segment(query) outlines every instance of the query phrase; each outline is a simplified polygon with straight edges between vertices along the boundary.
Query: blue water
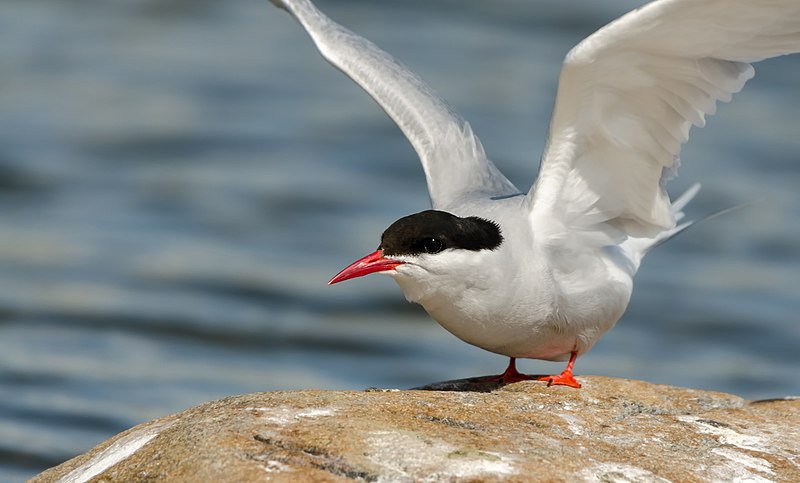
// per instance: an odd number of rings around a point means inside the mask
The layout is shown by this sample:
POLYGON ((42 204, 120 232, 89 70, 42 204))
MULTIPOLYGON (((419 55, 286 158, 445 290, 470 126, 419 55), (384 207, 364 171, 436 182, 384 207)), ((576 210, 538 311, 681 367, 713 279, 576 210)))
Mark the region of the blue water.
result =
MULTIPOLYGON (((424 178, 413 151, 388 118, 347 79, 323 62, 297 25, 265 0, 213 1, 5 0, 0 18, 0 480, 18 481, 77 454, 135 424, 227 395, 276 389, 398 387, 499 372, 507 361, 456 340, 405 300, 390 278, 372 277, 327 288, 325 282, 346 264, 376 248, 381 231, 398 217, 428 208, 424 178)), ((800 88, 800 56, 763 62, 755 78, 730 106, 725 104, 684 150, 681 176, 669 187, 676 193, 699 180, 705 187, 688 212, 696 217, 740 202, 760 201, 737 212, 703 223, 651 254, 642 267, 630 308, 616 328, 576 365, 579 372, 730 392, 754 399, 800 393, 800 88)), ((604 1, 445 0, 388 2, 318 0, 331 16, 375 41, 418 71, 474 125, 491 157, 519 187, 531 184, 543 145, 561 58, 582 37, 640 2, 604 1)), ((531 372, 558 372, 562 365, 529 360, 521 366, 531 372)))

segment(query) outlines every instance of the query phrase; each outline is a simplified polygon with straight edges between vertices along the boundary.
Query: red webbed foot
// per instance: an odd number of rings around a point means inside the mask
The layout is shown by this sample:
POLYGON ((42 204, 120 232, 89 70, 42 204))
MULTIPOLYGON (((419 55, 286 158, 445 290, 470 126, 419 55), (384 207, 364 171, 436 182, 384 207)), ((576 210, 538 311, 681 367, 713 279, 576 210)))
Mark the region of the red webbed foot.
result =
POLYGON ((532 377, 517 371, 515 364, 515 358, 511 357, 509 363, 509 364, 504 373, 496 376, 491 376, 478 379, 478 382, 496 382, 504 385, 527 380, 532 380, 532 377))
POLYGON ((565 371, 558 375, 548 376, 543 376, 536 379, 540 381, 545 381, 548 383, 547 386, 556 385, 563 385, 575 388, 581 388, 581 384, 576 380, 571 372, 565 371))
POLYGON ((575 388, 581 388, 581 384, 574 378, 572 370, 577 356, 577 352, 572 352, 570 359, 567 366, 561 374, 552 376, 544 376, 537 378, 537 380, 548 382, 547 386, 556 385, 563 385, 575 388))

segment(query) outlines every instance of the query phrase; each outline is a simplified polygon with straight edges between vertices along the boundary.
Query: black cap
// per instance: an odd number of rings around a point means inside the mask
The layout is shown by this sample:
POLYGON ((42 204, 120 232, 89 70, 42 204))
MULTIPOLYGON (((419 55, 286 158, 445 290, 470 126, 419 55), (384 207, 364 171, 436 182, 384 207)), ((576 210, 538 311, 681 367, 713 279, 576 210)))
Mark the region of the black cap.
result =
POLYGON ((460 249, 474 251, 493 250, 500 246, 503 240, 499 225, 492 221, 477 217, 462 218, 446 212, 435 210, 428 210, 400 218, 384 231, 379 248, 383 251, 384 256, 413 255, 424 253, 437 253, 447 249, 460 249))

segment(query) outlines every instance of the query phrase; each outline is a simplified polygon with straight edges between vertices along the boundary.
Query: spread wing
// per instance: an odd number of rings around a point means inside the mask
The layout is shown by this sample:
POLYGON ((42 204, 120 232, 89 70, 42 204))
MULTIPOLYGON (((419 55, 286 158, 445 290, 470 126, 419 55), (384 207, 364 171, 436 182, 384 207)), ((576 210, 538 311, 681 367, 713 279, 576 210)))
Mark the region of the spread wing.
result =
POLYGON ((369 41, 334 22, 317 9, 309 0, 270 0, 293 15, 309 35, 324 58, 353 80, 379 104, 401 129, 419 156, 425 173, 433 208, 443 207, 470 194, 501 196, 520 193, 485 155, 480 142, 468 124, 413 72, 369 41))
POLYGON ((691 125, 703 127, 706 114, 714 114, 717 101, 729 101, 755 73, 750 63, 771 57, 800 51, 800 0, 658 0, 625 15, 591 35, 568 53, 561 73, 549 138, 537 180, 529 195, 532 223, 544 220, 572 232, 582 230, 616 237, 633 236, 652 236, 676 224, 663 183, 677 171, 681 145, 687 141, 691 125))

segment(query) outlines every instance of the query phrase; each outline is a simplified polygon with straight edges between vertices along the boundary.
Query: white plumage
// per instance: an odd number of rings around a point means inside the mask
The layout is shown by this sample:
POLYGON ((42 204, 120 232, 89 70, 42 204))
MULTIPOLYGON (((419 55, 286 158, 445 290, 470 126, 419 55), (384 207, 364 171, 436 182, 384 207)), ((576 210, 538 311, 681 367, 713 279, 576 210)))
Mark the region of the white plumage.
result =
POLYGON ((649 4, 614 21, 586 39, 568 53, 561 73, 550 135, 538 179, 531 193, 534 218, 552 216, 582 227, 600 221, 622 229, 627 235, 652 236, 675 225, 668 197, 661 184, 676 172, 681 145, 687 141, 691 125, 704 127, 706 114, 714 114, 717 101, 729 101, 755 73, 749 62, 800 51, 800 2, 788 0, 774 1, 722 0, 663 0, 649 4))
POLYGON ((377 271, 393 276, 409 300, 420 303, 442 326, 466 342, 513 358, 502 380, 522 379, 512 365, 516 357, 571 361, 566 371, 549 381, 580 387, 571 375, 572 363, 616 323, 629 302, 633 277, 645 252, 687 226, 675 224, 697 187, 672 204, 663 186, 677 171, 681 146, 688 140, 691 125, 702 127, 718 101, 729 101, 754 74, 753 61, 800 51, 800 0, 658 0, 631 12, 592 34, 567 54, 561 74, 548 139, 537 180, 527 194, 513 186, 490 161, 469 125, 415 74, 367 40, 331 21, 308 0, 271 0, 299 20, 324 57, 362 87, 395 121, 421 158, 433 208, 462 217, 476 216, 499 224, 504 241, 497 248, 477 250, 447 249, 437 253, 410 252, 387 258, 376 252, 345 269, 333 282, 377 271))

